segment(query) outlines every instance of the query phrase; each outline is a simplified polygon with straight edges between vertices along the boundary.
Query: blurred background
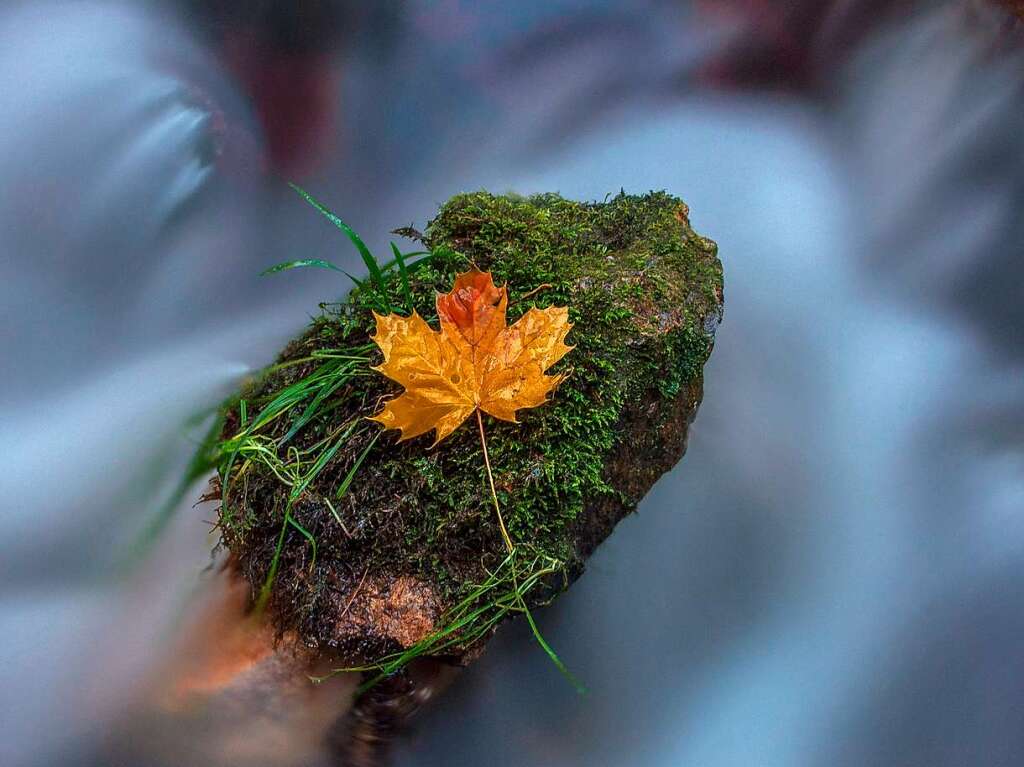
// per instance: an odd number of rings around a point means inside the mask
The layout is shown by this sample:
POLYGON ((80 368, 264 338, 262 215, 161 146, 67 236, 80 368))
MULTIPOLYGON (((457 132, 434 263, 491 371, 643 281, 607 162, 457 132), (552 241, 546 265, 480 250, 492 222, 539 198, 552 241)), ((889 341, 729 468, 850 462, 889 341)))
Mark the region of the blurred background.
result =
POLYGON ((166 726, 143 715, 139 704, 210 585, 211 506, 194 506, 204 482, 179 487, 207 415, 245 375, 267 363, 323 302, 348 290, 327 272, 258 277, 263 268, 289 258, 326 257, 357 273, 361 263, 346 241, 285 187, 295 180, 323 199, 379 251, 395 226, 423 226, 441 202, 460 190, 555 192, 578 199, 663 188, 687 200, 695 229, 717 241, 726 272, 726 310, 687 455, 597 553, 584 579, 538 619, 547 638, 590 692, 578 697, 517 623, 505 626, 485 653, 396 745, 397 765, 994 766, 1024 764, 1024 218, 1022 5, 1011 0, 596 0, 492 1, 216 0, 65 2, 7 0, 0 9, 0 589, 0 762, 4 765, 328 765, 333 759, 316 736, 323 700, 297 702, 266 747, 243 743, 235 719, 204 709, 166 726))

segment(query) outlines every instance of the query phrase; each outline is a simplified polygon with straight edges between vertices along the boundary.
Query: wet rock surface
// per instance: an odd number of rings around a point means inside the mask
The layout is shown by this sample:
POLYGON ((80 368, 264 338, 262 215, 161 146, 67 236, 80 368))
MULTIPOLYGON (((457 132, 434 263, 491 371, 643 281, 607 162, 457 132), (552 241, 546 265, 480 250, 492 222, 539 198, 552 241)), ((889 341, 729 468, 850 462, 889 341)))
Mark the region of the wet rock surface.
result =
MULTIPOLYGON (((296 497, 276 472, 254 460, 221 464, 223 541, 257 596, 267 585, 268 613, 278 633, 294 634, 308 647, 342 657, 346 663, 369 663, 424 642, 448 625, 454 612, 496 573, 496 585, 469 606, 500 605, 514 582, 517 588, 532 574, 542 574, 524 598, 531 606, 549 601, 583 572, 586 559, 685 452, 688 430, 702 398, 703 372, 722 313, 722 270, 714 243, 692 231, 685 203, 667 194, 619 195, 601 203, 577 203, 552 194, 525 198, 480 192, 452 197, 428 226, 422 240, 433 255, 401 275, 395 267, 357 288, 341 303, 329 306, 261 378, 246 385, 227 409, 223 437, 236 436, 266 403, 320 368, 328 355, 346 351, 365 356, 367 369, 323 397, 315 414, 289 437, 303 406, 269 425, 263 434, 283 460, 332 441, 341 430, 346 435, 296 497), (509 323, 531 307, 567 306, 574 326, 567 340, 575 348, 551 371, 569 374, 547 404, 519 414, 519 424, 485 419, 498 496, 517 554, 510 566, 491 503, 478 433, 469 422, 436 447, 430 434, 404 443, 365 419, 402 389, 367 367, 381 361, 370 341, 374 310, 417 311, 435 328, 434 295, 449 290, 456 274, 473 267, 492 272, 496 283, 509 286, 509 323), (357 466, 345 493, 337 492, 357 466)), ((479 633, 452 634, 452 641, 424 647, 423 655, 468 661, 510 612, 491 612, 479 633)))

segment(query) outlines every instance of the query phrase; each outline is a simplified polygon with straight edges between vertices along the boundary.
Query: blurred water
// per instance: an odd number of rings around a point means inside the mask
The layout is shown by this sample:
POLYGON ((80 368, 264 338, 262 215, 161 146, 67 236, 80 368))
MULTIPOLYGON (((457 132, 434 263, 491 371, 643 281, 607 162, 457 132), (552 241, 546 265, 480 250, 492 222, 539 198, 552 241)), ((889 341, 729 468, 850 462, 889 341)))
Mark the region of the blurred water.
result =
MULTIPOLYGON (((634 765, 1011 765, 1024 759, 1020 671, 1024 559, 1020 271, 1020 61, 1007 17, 979 2, 932 3, 872 27, 852 2, 830 19, 861 19, 848 47, 820 62, 825 31, 805 28, 791 46, 816 49, 819 94, 707 90, 707 73, 735 70, 737 54, 787 80, 781 59, 755 60, 742 14, 721 21, 683 3, 574 3, 567 0, 501 10, 460 3, 409 3, 317 42, 315 62, 337 80, 338 126, 317 110, 273 119, 322 121, 336 137, 302 180, 377 245, 394 225, 423 222, 438 202, 463 189, 549 191, 598 200, 610 191, 666 188, 688 200, 695 228, 717 240, 726 270, 726 311, 687 456, 598 552, 587 575, 541 618, 543 631, 591 692, 577 698, 518 625, 509 625, 400 748, 399 764, 634 765)), ((166 634, 187 614, 209 558, 208 511, 185 502, 142 568, 120 576, 121 555, 180 476, 191 447, 184 422, 214 405, 244 372, 265 363, 321 301, 345 289, 320 275, 255 276, 269 263, 312 254, 357 266, 342 242, 283 190, 272 141, 260 76, 225 54, 193 5, 23 2, 0 12, 0 328, 5 374, 0 392, 0 431, 8 445, 0 485, 2 764, 88 763, 94 741, 131 730, 137 683, 168 653, 166 634)), ((196 763, 198 750, 183 747, 151 763, 196 763)), ((268 763, 289 764, 287 752, 264 755, 268 763)))

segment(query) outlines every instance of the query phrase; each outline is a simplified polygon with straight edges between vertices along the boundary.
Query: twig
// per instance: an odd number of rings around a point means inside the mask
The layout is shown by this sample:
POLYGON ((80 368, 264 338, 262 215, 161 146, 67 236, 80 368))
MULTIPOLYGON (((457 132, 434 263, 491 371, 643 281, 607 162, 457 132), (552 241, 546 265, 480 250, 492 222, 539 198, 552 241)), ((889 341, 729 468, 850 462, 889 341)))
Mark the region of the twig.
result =
POLYGON ((520 301, 525 300, 540 291, 546 289, 550 289, 554 287, 552 284, 544 283, 539 285, 525 294, 519 298, 520 301))
POLYGON ((365 569, 362 577, 357 587, 348 601, 345 607, 338 617, 338 621, 339 621, 346 616, 354 601, 358 595, 363 585, 369 570, 369 564, 365 569))

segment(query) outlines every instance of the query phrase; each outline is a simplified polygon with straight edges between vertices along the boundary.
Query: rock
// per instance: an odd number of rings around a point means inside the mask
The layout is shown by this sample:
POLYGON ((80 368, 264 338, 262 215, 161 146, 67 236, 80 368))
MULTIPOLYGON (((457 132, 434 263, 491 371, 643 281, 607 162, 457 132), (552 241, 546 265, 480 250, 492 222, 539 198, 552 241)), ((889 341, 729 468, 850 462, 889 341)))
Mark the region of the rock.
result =
POLYGON ((344 302, 329 306, 260 379, 247 384, 226 410, 220 466, 222 540, 256 595, 264 593, 269 616, 279 633, 296 634, 311 649, 340 654, 346 664, 371 664, 412 647, 414 654, 464 661, 480 649, 499 623, 525 606, 548 602, 582 573, 587 557, 685 451, 687 432, 702 397, 702 368, 711 351, 722 308, 722 271, 715 244, 691 230, 686 205, 667 194, 619 195, 604 203, 576 203, 552 194, 524 198, 479 192, 452 197, 423 234, 433 256, 409 268, 407 294, 399 268, 391 268, 353 290, 344 302), (496 283, 509 286, 509 323, 533 306, 568 306, 574 326, 567 341, 576 347, 550 372, 569 372, 548 403, 521 413, 517 425, 484 417, 496 487, 517 554, 507 556, 491 503, 477 428, 469 421, 435 448, 430 435, 403 442, 366 419, 401 388, 368 368, 382 358, 368 338, 373 325, 371 309, 409 312, 410 304, 435 328, 434 296, 473 265, 492 272, 496 283), (316 400, 311 395, 276 419, 253 430, 274 399, 326 372, 348 366, 345 380, 316 400), (458 631, 438 636, 460 617, 465 619, 458 631))

